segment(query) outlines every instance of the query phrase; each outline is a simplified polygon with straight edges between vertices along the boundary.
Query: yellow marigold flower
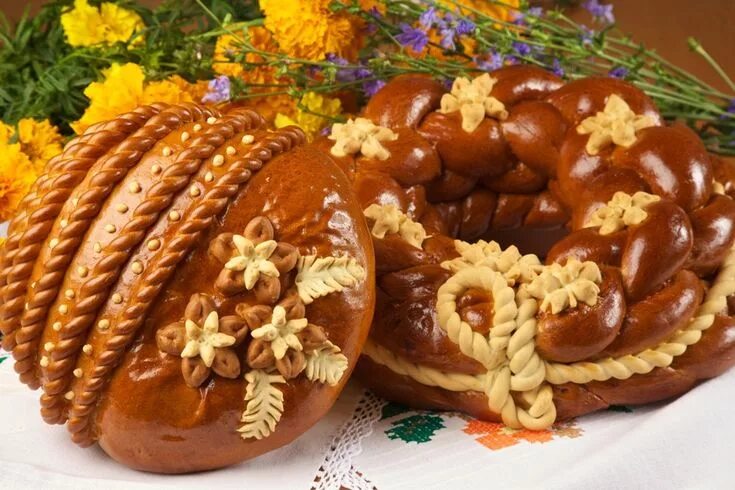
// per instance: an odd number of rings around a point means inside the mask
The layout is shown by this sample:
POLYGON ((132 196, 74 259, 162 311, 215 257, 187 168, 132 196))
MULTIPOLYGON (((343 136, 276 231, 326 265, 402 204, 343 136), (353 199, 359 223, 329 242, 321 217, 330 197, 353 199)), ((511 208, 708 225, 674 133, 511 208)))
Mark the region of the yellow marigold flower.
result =
MULTIPOLYGON (((296 110, 296 102, 291 96, 283 94, 284 95, 275 95, 249 98, 244 101, 244 106, 254 110, 260 114, 268 122, 274 123, 277 118, 289 117, 295 114, 296 110)), ((289 125, 288 123, 283 125, 289 125)))
POLYGON ((169 80, 164 80, 160 81, 155 81, 145 84, 142 95, 138 104, 148 104, 156 102, 162 102, 174 104, 184 102, 191 102, 193 99, 190 93, 181 89, 179 83, 169 80))
POLYGON ((28 191, 35 180, 37 175, 28 156, 21 151, 21 145, 18 143, 7 145, 0 145, 0 221, 6 221, 10 219, 22 198, 28 191))
POLYGON ((13 127, 2 122, 0 122, 0 145, 4 144, 8 144, 10 140, 15 134, 15 130, 13 127))
MULTIPOLYGON (((92 6, 85 0, 75 0, 74 8, 61 15, 60 20, 68 42, 72 46, 88 46, 98 44, 112 44, 116 42, 129 40, 135 32, 142 30, 145 26, 140 16, 133 11, 122 8, 113 3, 107 2, 101 4, 99 9, 92 6)), ((136 38, 136 42, 140 42, 141 38, 136 38)))
POLYGON ((49 160, 62 151, 62 136, 60 135, 57 127, 53 125, 47 120, 39 121, 25 117, 18 122, 18 141, 21 146, 21 150, 29 157, 33 167, 36 172, 40 172, 49 160))
MULTIPOLYGON (((128 40, 137 32, 143 29, 145 26, 141 17, 134 11, 122 8, 113 3, 105 2, 100 5, 100 13, 105 31, 105 39, 106 43, 111 44, 118 42, 124 42, 128 40)), ((138 43, 143 41, 142 36, 135 38, 134 42, 138 43)))
POLYGON ((345 14, 332 12, 329 8, 330 0, 261 0, 260 5, 265 17, 265 26, 273 35, 281 51, 293 57, 314 60, 324 59, 327 53, 333 53, 346 58, 354 58, 358 48, 358 21, 345 14))
POLYGON ((238 77, 243 71, 243 66, 239 63, 230 61, 238 52, 240 48, 237 37, 230 34, 225 34, 218 37, 215 47, 212 67, 215 72, 221 75, 226 75, 232 77, 238 77))
POLYGON ((93 82, 85 88, 84 95, 90 99, 90 104, 80 119, 70 125, 76 133, 80 134, 90 126, 98 122, 111 119, 122 113, 130 111, 138 105, 143 93, 144 74, 140 66, 133 63, 122 65, 114 63, 109 69, 103 70, 104 80, 100 82, 93 82))
POLYGON ((340 114, 342 108, 340 99, 326 97, 314 92, 308 92, 302 97, 300 102, 303 107, 298 109, 294 118, 292 118, 284 114, 280 113, 275 117, 275 126, 279 128, 291 125, 296 125, 302 128, 307 135, 311 138, 315 135, 330 122, 330 118, 340 114))
POLYGON ((139 65, 132 63, 127 63, 123 65, 115 64, 103 71, 104 81, 94 82, 85 88, 84 95, 90 99, 90 104, 80 119, 71 125, 76 133, 80 134, 90 126, 98 122, 111 119, 121 114, 132 110, 139 105, 156 102, 177 103, 191 101, 195 98, 192 93, 182 87, 194 87, 180 77, 172 77, 168 80, 145 83, 143 70, 139 65))

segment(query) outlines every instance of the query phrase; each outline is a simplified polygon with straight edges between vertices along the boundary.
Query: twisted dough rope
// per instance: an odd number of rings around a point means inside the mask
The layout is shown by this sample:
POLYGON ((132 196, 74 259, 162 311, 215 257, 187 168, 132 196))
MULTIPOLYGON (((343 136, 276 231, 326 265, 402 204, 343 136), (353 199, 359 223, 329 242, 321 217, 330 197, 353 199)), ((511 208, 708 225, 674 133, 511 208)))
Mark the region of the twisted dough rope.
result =
POLYGON ((122 116, 112 125, 94 126, 101 131, 92 134, 91 127, 83 136, 67 147, 62 155, 49 163, 49 178, 37 181, 35 197, 29 204, 28 219, 26 223, 18 223, 18 229, 11 229, 2 266, 3 281, 0 296, 4 300, 0 310, 0 326, 8 338, 6 346, 13 347, 13 355, 16 360, 16 369, 20 374, 21 381, 35 388, 39 385, 35 370, 35 344, 28 342, 36 337, 39 332, 27 329, 21 333, 21 317, 24 313, 25 299, 29 291, 28 282, 38 257, 55 221, 72 192, 81 181, 94 163, 167 106, 157 104, 152 106, 144 106, 122 116))
MULTIPOLYGON (((64 395, 69 386, 77 358, 86 340, 89 328, 96 319, 99 308, 107 298, 123 266, 127 261, 133 249, 144 237, 149 227, 153 225, 177 193, 189 183, 190 176, 199 169, 201 164, 234 129, 227 125, 225 117, 223 122, 192 139, 189 146, 179 152, 175 160, 165 171, 159 180, 148 189, 140 205, 135 208, 129 221, 123 225, 115 237, 102 251, 101 259, 92 267, 88 279, 80 285, 74 302, 70 302, 70 318, 59 333, 59 341, 51 355, 52 362, 46 368, 42 368, 44 393, 41 397, 42 414, 45 420, 60 423, 65 420, 66 401, 64 395)), ((186 124, 196 121, 202 121, 219 113, 193 105, 182 105, 169 108, 150 120, 143 129, 147 134, 169 134, 186 124)), ((59 284, 49 284, 49 289, 53 286, 48 303, 39 305, 45 308, 43 316, 38 319, 42 327, 46 320, 46 311, 56 298, 59 284)), ((146 151, 152 148, 160 139, 150 143, 148 137, 136 138, 137 132, 129 141, 139 139, 147 144, 135 153, 141 155, 134 165, 138 163, 146 151)), ((94 201, 98 193, 87 189, 81 194, 80 205, 94 201)), ((106 187, 118 183, 108 178, 104 180, 106 187)), ((124 167, 126 171, 124 177, 132 166, 126 161, 124 167)), ((101 202, 96 208, 102 209, 101 202)), ((74 251, 80 243, 75 243, 74 251)), ((107 169, 102 167, 100 174, 107 169)), ((67 268, 71 258, 65 264, 67 268)))
MULTIPOLYGON (((533 430, 538 430, 551 426, 556 416, 550 384, 578 383, 583 384, 593 381, 606 381, 610 379, 626 379, 635 374, 645 374, 656 368, 669 367, 676 356, 682 355, 690 345, 694 345, 702 338, 703 332, 713 324, 715 315, 727 309, 727 297, 735 293, 735 246, 722 263, 721 268, 704 301, 686 328, 674 334, 672 338, 653 349, 648 349, 637 354, 591 362, 581 362, 568 365, 558 363, 540 362, 534 346, 531 354, 531 331, 535 337, 535 310, 520 291, 518 296, 519 306, 516 324, 520 325, 510 338, 507 349, 510 372, 516 374, 508 376, 505 372, 492 374, 488 373, 483 390, 468 387, 465 391, 484 391, 488 397, 488 403, 497 406, 506 391, 521 391, 520 399, 531 407, 525 412, 517 409, 514 414, 509 403, 501 405, 500 413, 505 424, 514 427, 508 421, 533 430), (547 384, 531 389, 542 370, 547 384), (492 383, 499 383, 495 389, 492 383), (537 361, 541 367, 535 368, 537 361), (491 395, 497 398, 491 401, 491 395)), ((420 383, 453 391, 461 391, 460 386, 474 384, 465 374, 445 372, 411 362, 370 341, 363 352, 373 361, 420 383)), ((484 376, 476 376, 477 381, 484 376)))
MULTIPOLYGON (((148 310, 181 261, 186 257, 204 232, 209 229, 213 221, 223 212, 240 190, 242 185, 249 180, 252 172, 260 169, 265 162, 303 142, 306 138, 301 130, 291 127, 270 134, 257 144, 242 158, 232 163, 225 174, 204 195, 201 202, 194 204, 188 213, 182 213, 183 219, 174 239, 154 256, 137 286, 131 293, 126 308, 111 329, 112 336, 108 338, 100 354, 95 359, 91 373, 74 397, 67 427, 76 443, 82 446, 89 446, 95 442, 93 418, 97 401, 113 370, 118 366, 144 319, 148 310)), ((243 110, 230 113, 232 123, 239 123, 236 134, 264 124, 262 118, 252 111, 243 110)))
POLYGON ((683 354, 689 346, 696 344, 702 337, 704 331, 711 327, 714 321, 715 315, 727 310, 727 297, 735 293, 735 247, 733 247, 725 259, 715 280, 708 292, 705 299, 686 328, 677 332, 668 340, 660 344, 654 349, 648 349, 636 354, 606 359, 594 362, 581 362, 569 364, 546 362, 547 380, 553 384, 563 384, 569 382, 583 384, 593 381, 605 381, 611 379, 627 379, 635 374, 646 374, 657 368, 668 367, 673 361, 675 357, 683 354))
POLYGON ((437 314, 440 327, 445 330, 452 341, 458 344, 462 353, 476 360, 488 369, 483 388, 488 400, 489 409, 500 414, 506 426, 514 428, 524 427, 534 430, 546 428, 554 422, 556 415, 551 386, 544 384, 545 366, 535 350, 535 343, 537 302, 524 292, 516 300, 516 292, 508 285, 506 277, 486 266, 471 266, 459 270, 440 287, 437 293, 437 314), (456 310, 458 298, 470 288, 478 288, 490 292, 494 302, 494 314, 489 339, 473 330, 467 322, 463 321, 456 310), (517 405, 512 391, 519 391, 527 408, 517 405))

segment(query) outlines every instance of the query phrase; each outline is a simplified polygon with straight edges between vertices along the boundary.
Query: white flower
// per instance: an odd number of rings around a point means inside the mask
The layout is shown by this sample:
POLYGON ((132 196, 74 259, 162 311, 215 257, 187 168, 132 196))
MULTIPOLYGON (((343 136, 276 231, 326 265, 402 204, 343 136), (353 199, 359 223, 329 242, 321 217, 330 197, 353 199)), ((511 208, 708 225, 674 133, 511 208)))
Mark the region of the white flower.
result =
POLYGON ((269 341, 276 359, 283 359, 289 347, 297 351, 302 351, 302 346, 296 334, 302 331, 308 324, 307 318, 291 319, 286 319, 286 310, 278 304, 273 310, 271 321, 256 329, 251 334, 253 338, 269 341))
POLYGON ((593 307, 597 303, 600 290, 599 285, 602 281, 601 271, 596 263, 590 261, 582 262, 570 258, 564 266, 555 263, 545 266, 543 271, 527 285, 526 290, 533 297, 542 301, 540 306, 540 310, 550 310, 553 315, 569 308, 575 308, 581 302, 593 307))
POLYGON ((217 311, 212 311, 205 320, 202 328, 191 320, 187 319, 185 323, 185 332, 186 344, 181 354, 181 358, 191 358, 199 355, 206 366, 211 368, 215 355, 215 348, 228 347, 234 344, 236 340, 235 337, 219 332, 219 320, 217 311))
POLYGON ((273 277, 279 277, 279 272, 276 267, 269 259, 277 247, 277 242, 273 240, 267 240, 255 246, 251 240, 240 235, 233 235, 232 240, 238 253, 225 264, 224 268, 234 271, 244 271, 244 280, 246 289, 250 290, 255 286, 261 274, 273 277))

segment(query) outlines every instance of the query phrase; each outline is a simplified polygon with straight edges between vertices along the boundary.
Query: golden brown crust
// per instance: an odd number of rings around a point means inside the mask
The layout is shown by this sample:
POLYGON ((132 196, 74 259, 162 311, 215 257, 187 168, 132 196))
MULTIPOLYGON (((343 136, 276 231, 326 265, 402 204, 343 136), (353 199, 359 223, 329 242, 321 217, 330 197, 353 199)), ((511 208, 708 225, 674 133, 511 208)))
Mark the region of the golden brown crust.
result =
MULTIPOLYGON (((715 300, 705 298, 706 289, 729 292, 731 278, 715 286, 713 275, 733 252, 733 201, 726 195, 735 190, 732 167, 709 155, 692 131, 680 126, 665 126, 651 99, 627 82, 597 77, 564 84, 552 75, 532 67, 510 67, 490 73, 491 80, 466 81, 452 87, 452 100, 444 101, 437 85, 416 80, 415 106, 410 103, 414 95, 411 82, 392 82, 369 102, 363 114, 374 123, 401 133, 390 145, 390 155, 380 162, 363 157, 338 159, 355 182, 362 204, 391 203, 423 225, 434 241, 454 237, 470 241, 490 238, 547 256, 547 262, 594 261, 605 271, 594 305, 583 304, 557 314, 537 313, 534 350, 549 366, 584 361, 607 363, 599 372, 581 365, 566 372, 575 379, 603 379, 653 371, 632 379, 581 385, 564 384, 557 366, 552 377, 559 416, 582 414, 621 400, 639 403, 669 397, 690 388, 700 376, 674 368, 652 369, 670 363, 683 351, 663 346, 691 324, 719 329, 702 310, 710 311, 715 300), (422 173, 415 160, 403 167, 407 147, 416 147, 440 162, 440 172, 429 182, 405 182, 401 169, 422 173), (504 108, 476 121, 478 99, 457 99, 458 91, 474 85, 490 88, 484 110, 504 108), (656 350, 654 363, 644 370, 639 363, 647 349, 656 350), (608 122, 616 118, 633 133, 622 133, 608 122), (646 397, 635 396, 634 391, 652 387, 646 397), (468 104, 465 113, 455 110, 456 104, 468 104), (627 354, 642 355, 626 362, 627 354)), ((468 398, 442 388, 477 385, 467 377, 484 375, 465 344, 451 342, 436 318, 437 293, 448 277, 438 264, 453 257, 452 253, 432 257, 395 236, 374 239, 377 253, 379 296, 370 349, 380 361, 367 361, 361 378, 390 397, 423 407, 458 409, 493 420, 497 415, 477 406, 478 393, 468 398), (391 365, 402 375, 386 375, 391 365)), ((487 329, 489 317, 475 314, 465 319, 477 333, 487 329)), ((712 363, 733 364, 723 348, 712 363)), ((704 330, 703 340, 716 336, 704 330)))
POLYGON ((250 458, 291 441, 322 416, 342 389, 368 333, 374 302, 374 263, 369 232, 346 178, 322 153, 297 147, 305 141, 304 133, 293 127, 272 132, 263 128, 263 119, 253 111, 236 109, 226 113, 192 104, 143 108, 110 122, 96 125, 70 144, 26 200, 32 207, 14 220, 8 247, 3 250, 3 331, 12 334, 17 367, 26 383, 43 386, 42 415, 48 423, 67 423, 74 441, 85 447, 99 440, 109 455, 137 469, 162 472, 185 472, 215 468, 250 458), (251 258, 247 242, 260 247, 264 268, 260 278, 244 270, 251 258), (261 304, 268 309, 268 317, 248 327, 248 310, 261 304), (275 406, 265 413, 252 398, 269 392, 275 406), (255 360, 246 354, 255 343, 268 355, 255 360), (206 415, 193 422, 191 415, 206 406, 206 415), (278 310, 283 305, 288 312, 282 325, 278 310), (289 344, 284 355, 273 339, 289 344), (181 440, 174 443, 167 435, 181 433, 181 440))

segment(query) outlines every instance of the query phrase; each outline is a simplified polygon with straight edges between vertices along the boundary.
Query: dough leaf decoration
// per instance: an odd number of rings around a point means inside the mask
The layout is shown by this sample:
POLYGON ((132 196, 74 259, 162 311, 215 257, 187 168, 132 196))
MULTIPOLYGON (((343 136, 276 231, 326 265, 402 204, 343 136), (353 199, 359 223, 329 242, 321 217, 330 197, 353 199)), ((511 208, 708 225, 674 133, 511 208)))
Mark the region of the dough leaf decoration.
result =
POLYGON ((279 374, 271 374, 263 370, 252 370, 244 376, 248 383, 245 396, 246 408, 240 420, 245 424, 238 429, 243 439, 255 438, 259 440, 268 436, 273 432, 282 415, 284 408, 284 396, 282 391, 274 385, 278 383, 286 383, 285 379, 279 374))
POLYGON ((310 304, 317 298, 325 296, 333 292, 341 292, 344 288, 353 286, 366 277, 365 269, 354 259, 346 256, 338 257, 319 257, 315 255, 301 256, 298 263, 298 272, 295 282, 299 296, 305 304, 310 304))
POLYGON ((312 381, 317 381, 328 384, 332 386, 336 385, 342 377, 348 366, 348 359, 341 352, 340 348, 328 341, 324 345, 316 349, 307 355, 305 372, 308 379, 312 381))

